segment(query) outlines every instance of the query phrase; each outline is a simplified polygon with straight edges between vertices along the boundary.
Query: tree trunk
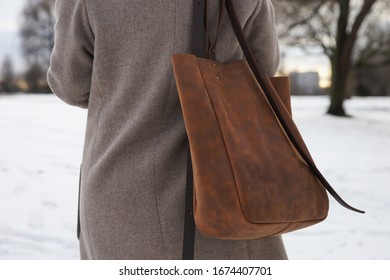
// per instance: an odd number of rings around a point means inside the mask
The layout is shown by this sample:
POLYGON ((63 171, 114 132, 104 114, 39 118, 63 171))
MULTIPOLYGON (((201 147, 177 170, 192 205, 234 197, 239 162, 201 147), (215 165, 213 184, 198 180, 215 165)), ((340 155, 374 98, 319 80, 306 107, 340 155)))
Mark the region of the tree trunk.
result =
POLYGON ((328 109, 327 113, 336 116, 347 116, 343 104, 344 100, 347 78, 347 72, 344 67, 343 68, 339 59, 331 61, 332 69, 332 78, 331 76, 332 85, 330 91, 330 105, 328 109))
POLYGON ((349 58, 350 54, 345 51, 345 44, 348 37, 347 30, 349 14, 349 0, 339 0, 338 2, 340 11, 339 14, 337 26, 336 42, 336 46, 334 52, 333 57, 331 57, 332 75, 332 83, 330 95, 330 106, 327 113, 332 115, 339 116, 346 116, 343 104, 345 94, 346 82, 347 80, 345 75, 347 74, 349 66, 349 58))
POLYGON ((337 27, 336 42, 336 46, 333 55, 330 59, 332 68, 332 83, 330 95, 330 105, 327 113, 336 116, 347 116, 343 106, 343 104, 346 94, 347 80, 350 69, 353 49, 357 36, 359 28, 372 7, 377 0, 365 0, 363 5, 354 22, 349 32, 347 32, 348 28, 348 23, 350 12, 350 0, 338 0, 340 11, 337 27))

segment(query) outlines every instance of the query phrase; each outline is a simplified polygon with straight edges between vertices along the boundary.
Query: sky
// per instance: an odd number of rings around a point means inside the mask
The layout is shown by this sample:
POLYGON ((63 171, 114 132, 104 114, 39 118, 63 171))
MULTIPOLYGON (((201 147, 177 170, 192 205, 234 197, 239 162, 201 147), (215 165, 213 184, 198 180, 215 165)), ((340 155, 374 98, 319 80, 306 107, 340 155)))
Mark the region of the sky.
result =
POLYGON ((0 0, 0 8, 1 6, 0 15, 0 32, 12 32, 17 31, 18 27, 18 15, 19 15, 25 1, 23 0, 0 0))
MULTIPOLYGON (((21 55, 20 42, 18 32, 21 19, 21 12, 26 1, 27 0, 0 0, 0 65, 6 55, 10 55, 14 62, 14 67, 16 72, 20 72, 24 70, 25 65, 21 55)), ((320 76, 320 86, 326 86, 330 83, 328 81, 330 76, 329 63, 326 57, 320 55, 312 56, 308 56, 299 49, 298 48, 294 49, 289 48, 286 54, 285 60, 282 63, 284 67, 288 72, 295 71, 301 72, 318 71, 320 76)))
POLYGON ((25 2, 25 0, 0 0, 0 61, 1 63, 6 55, 10 55, 14 61, 14 66, 16 71, 22 70, 24 66, 23 61, 21 58, 20 43, 19 39, 18 32, 22 9, 25 2))

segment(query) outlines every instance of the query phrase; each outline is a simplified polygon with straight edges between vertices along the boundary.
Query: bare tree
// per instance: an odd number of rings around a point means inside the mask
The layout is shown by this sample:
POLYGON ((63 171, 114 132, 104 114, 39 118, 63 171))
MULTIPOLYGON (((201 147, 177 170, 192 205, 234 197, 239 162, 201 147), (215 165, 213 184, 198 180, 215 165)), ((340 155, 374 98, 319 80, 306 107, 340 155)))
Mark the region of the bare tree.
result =
POLYGON ((10 56, 6 56, 3 62, 2 69, 1 83, 2 85, 2 91, 7 93, 14 92, 16 88, 15 85, 15 78, 13 64, 12 60, 10 56))
MULTIPOLYGON (((36 86, 43 83, 41 81, 46 80, 45 74, 50 62, 50 57, 54 44, 54 27, 55 21, 54 8, 55 0, 27 0, 22 15, 22 23, 20 31, 22 42, 22 47, 23 53, 28 65, 28 69, 26 75, 33 84, 31 88, 38 91, 43 91, 36 86), (31 80, 34 76, 37 80, 33 81, 31 80), (38 76, 39 73, 42 76, 38 76)), ((43 88, 47 88, 45 84, 43 88)))
MULTIPOLYGON (((314 46, 320 47, 325 55, 329 58, 332 69, 330 97, 331 101, 328 111, 329 114, 340 116, 346 115, 343 105, 346 90, 347 78, 352 65, 353 65, 353 59, 359 57, 364 60, 364 57, 360 55, 354 55, 354 49, 357 44, 359 32, 362 30, 363 23, 375 5, 377 17, 380 14, 382 5, 386 5, 386 0, 275 0, 276 12, 280 20, 278 27, 281 38, 289 45, 304 47, 307 50, 314 46)), ((368 44, 361 41, 361 46, 360 50, 367 50, 372 43, 367 40, 368 44)), ((380 17, 375 20, 381 21, 380 17)))

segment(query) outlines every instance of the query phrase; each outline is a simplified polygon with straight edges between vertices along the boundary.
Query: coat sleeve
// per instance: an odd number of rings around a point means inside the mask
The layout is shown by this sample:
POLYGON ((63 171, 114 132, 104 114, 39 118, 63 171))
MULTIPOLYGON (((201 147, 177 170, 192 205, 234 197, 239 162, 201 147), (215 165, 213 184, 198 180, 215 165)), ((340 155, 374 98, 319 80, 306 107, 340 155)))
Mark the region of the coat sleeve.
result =
POLYGON ((263 72, 271 76, 273 76, 278 68, 280 59, 278 38, 275 23, 275 19, 274 8, 271 0, 259 0, 256 8, 254 12, 247 22, 244 27, 244 31, 249 44, 253 51, 257 61, 263 72))
POLYGON ((55 38, 54 47, 51 55, 50 64, 47 74, 47 81, 54 94, 66 103, 83 108, 88 108, 89 95, 91 84, 94 53, 94 35, 91 26, 89 22, 86 4, 86 0, 56 0, 55 7, 56 18, 55 29, 55 38))

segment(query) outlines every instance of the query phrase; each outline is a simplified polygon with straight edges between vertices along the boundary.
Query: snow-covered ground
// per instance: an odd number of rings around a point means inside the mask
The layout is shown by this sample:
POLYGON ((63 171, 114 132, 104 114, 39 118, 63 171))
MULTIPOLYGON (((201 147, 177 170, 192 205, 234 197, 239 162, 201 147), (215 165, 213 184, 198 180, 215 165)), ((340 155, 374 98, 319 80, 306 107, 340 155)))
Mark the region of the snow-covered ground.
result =
MULTIPOLYGON (((79 259, 76 231, 78 174, 82 150, 86 117, 86 111, 66 105, 52 95, 18 95, 14 96, 0 96, 0 259, 79 259)), ((328 102, 327 97, 292 97, 294 118, 317 164, 334 187, 345 200, 354 206, 366 210, 366 214, 362 215, 346 210, 331 199, 329 217, 321 224, 284 236, 286 246, 290 259, 390 259, 390 98, 354 98, 346 102, 346 109, 354 118, 337 118, 324 115, 328 102)))

